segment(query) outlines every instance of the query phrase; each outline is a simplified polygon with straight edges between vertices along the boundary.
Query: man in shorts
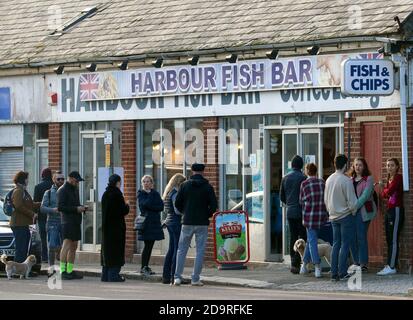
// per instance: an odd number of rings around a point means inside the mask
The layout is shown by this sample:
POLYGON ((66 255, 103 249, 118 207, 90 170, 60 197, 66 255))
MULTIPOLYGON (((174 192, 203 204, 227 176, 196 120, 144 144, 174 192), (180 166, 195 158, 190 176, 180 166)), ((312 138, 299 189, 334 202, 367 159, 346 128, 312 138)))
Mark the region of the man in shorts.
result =
POLYGON ((73 171, 69 174, 67 182, 57 191, 57 203, 58 211, 62 213, 62 230, 63 244, 60 255, 60 270, 63 280, 83 279, 83 276, 73 271, 75 256, 79 240, 81 239, 81 231, 82 215, 88 208, 80 205, 79 190, 79 182, 84 181, 84 180, 77 171, 73 171))
POLYGON ((65 178, 63 174, 59 171, 55 171, 57 172, 53 176, 53 185, 50 189, 45 192, 40 209, 40 212, 47 217, 46 228, 47 234, 48 256, 48 260, 49 266, 48 275, 51 276, 56 272, 54 267, 55 263, 56 257, 59 258, 62 244, 61 221, 61 215, 57 207, 57 198, 56 194, 59 188, 64 184, 65 178))

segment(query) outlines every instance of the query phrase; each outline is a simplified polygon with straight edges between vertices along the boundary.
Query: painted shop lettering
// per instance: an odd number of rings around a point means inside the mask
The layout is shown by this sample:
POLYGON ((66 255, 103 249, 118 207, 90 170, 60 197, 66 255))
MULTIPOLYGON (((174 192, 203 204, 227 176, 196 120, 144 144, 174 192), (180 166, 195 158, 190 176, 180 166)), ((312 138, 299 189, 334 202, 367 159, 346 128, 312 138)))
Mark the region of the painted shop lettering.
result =
MULTIPOLYGON (((317 101, 323 100, 326 101, 331 100, 357 99, 362 98, 362 96, 356 97, 350 97, 346 96, 341 93, 340 88, 325 88, 321 89, 317 88, 290 90, 281 90, 280 92, 282 101, 287 103, 292 100, 296 102, 299 101, 303 102, 305 101, 309 102, 314 100, 317 101)), ((369 97, 371 107, 376 108, 379 106, 380 98, 378 95, 369 97)))

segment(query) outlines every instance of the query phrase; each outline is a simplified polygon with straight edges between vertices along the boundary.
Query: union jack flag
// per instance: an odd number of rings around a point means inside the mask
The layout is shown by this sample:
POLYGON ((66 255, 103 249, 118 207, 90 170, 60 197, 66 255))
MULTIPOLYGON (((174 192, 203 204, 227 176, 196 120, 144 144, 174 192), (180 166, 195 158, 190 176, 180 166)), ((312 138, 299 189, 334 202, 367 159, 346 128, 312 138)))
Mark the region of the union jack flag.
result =
POLYGON ((81 101, 88 100, 98 99, 99 78, 99 74, 96 74, 93 73, 89 74, 81 74, 80 77, 79 81, 80 89, 80 99, 81 101))
POLYGON ((362 59, 383 59, 383 57, 384 57, 382 53, 362 53, 364 54, 359 54, 359 58, 362 59))

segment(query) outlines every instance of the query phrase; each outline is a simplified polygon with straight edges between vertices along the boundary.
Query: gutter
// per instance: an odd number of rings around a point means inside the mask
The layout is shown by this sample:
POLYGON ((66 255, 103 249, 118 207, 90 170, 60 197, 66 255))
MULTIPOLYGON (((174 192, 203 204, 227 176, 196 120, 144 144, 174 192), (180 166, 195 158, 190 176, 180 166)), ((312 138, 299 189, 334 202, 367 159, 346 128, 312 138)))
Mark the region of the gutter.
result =
MULTIPOLYGON (((152 53, 136 55, 116 56, 111 56, 103 58, 87 58, 77 59, 59 60, 47 62, 21 63, 0 65, 0 69, 26 68, 24 67, 35 68, 80 63, 107 63, 118 62, 126 59, 130 61, 137 60, 144 60, 150 58, 156 58, 160 57, 167 58, 176 58, 184 56, 207 55, 231 53, 240 53, 244 51, 263 50, 279 49, 280 50, 293 49, 299 47, 304 47, 317 45, 321 46, 342 44, 346 43, 363 42, 391 42, 395 43, 401 40, 399 39, 392 39, 387 37, 371 36, 354 36, 356 37, 341 38, 337 38, 299 42, 292 42, 279 44, 245 45, 238 47, 232 47, 226 48, 185 51, 181 51, 162 53, 152 53)), ((250 41, 251 43, 255 41, 250 41)))

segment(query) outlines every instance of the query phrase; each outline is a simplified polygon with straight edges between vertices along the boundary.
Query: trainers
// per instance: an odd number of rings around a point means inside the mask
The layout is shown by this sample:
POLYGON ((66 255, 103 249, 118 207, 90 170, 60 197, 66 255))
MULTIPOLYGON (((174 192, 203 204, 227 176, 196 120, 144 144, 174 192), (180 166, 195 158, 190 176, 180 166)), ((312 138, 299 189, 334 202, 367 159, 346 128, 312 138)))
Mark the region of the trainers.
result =
POLYGON ((140 272, 141 275, 145 276, 149 276, 153 274, 153 272, 152 274, 148 267, 143 267, 140 272))
POLYGON ((204 286, 204 285, 200 280, 195 282, 191 281, 191 285, 194 286, 204 286))
POLYGON ((156 273, 153 271, 152 270, 150 267, 147 267, 147 271, 148 271, 150 275, 154 275, 156 273))
POLYGON ((321 278, 322 276, 321 271, 321 267, 318 265, 316 265, 315 268, 315 277, 317 278, 321 278))
POLYGON ((299 274, 299 268, 294 266, 291 266, 290 271, 292 274, 299 274))
POLYGON ((336 275, 334 276, 332 276, 331 279, 332 282, 339 282, 340 280, 340 278, 336 275))
POLYGON ((306 274, 310 272, 308 270, 305 263, 303 263, 300 268, 299 274, 306 274))
POLYGON ((73 272, 71 273, 67 273, 66 271, 64 272, 63 272, 61 276, 62 276, 62 280, 71 280, 75 279, 73 277, 73 272))
POLYGON ((346 275, 340 276, 340 279, 341 281, 349 279, 352 275, 352 274, 347 273, 346 275))
POLYGON ((362 266, 361 269, 362 273, 368 273, 368 267, 366 266, 362 266))
POLYGON ((178 278, 179 279, 175 279, 173 285, 176 286, 180 286, 182 284, 182 280, 178 278))
POLYGON ((388 265, 384 265, 386 266, 380 271, 375 274, 379 275, 384 275, 384 274, 390 267, 388 265))
POLYGON ((387 265, 384 269, 377 273, 377 275, 381 276, 392 275, 397 273, 396 269, 395 268, 391 268, 387 265))

